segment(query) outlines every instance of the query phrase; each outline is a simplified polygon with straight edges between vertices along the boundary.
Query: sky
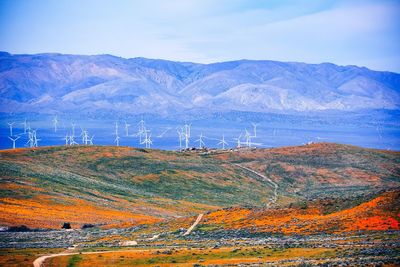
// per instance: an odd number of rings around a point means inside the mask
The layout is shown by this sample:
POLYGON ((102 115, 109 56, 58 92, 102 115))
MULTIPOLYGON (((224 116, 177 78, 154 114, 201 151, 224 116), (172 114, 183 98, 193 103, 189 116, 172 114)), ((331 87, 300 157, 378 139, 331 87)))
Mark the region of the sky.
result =
POLYGON ((60 53, 92 55, 97 54, 110 54, 127 58, 142 57, 206 63, 243 59, 294 61, 313 63, 331 62, 336 64, 365 66, 375 70, 386 70, 400 73, 400 0, 223 0, 37 0, 0 0, 0 50, 15 54, 28 53, 60 53))

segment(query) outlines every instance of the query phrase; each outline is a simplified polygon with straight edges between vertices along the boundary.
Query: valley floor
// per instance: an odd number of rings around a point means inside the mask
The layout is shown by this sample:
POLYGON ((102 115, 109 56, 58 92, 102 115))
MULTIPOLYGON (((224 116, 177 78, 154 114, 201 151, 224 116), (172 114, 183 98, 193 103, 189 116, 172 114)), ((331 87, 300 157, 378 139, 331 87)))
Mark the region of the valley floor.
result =
POLYGON ((34 267, 47 266, 238 266, 338 266, 394 266, 400 265, 400 231, 386 231, 385 232, 363 233, 357 233, 346 235, 291 236, 273 237, 258 237, 232 238, 228 240, 207 238, 202 239, 186 237, 170 240, 149 241, 140 245, 132 247, 88 247, 82 246, 72 247, 66 250, 61 248, 40 249, 24 248, 17 249, 5 248, 0 249, 0 266, 32 266, 32 262, 36 259, 34 267), (38 257, 41 255, 49 255, 51 256, 38 257))

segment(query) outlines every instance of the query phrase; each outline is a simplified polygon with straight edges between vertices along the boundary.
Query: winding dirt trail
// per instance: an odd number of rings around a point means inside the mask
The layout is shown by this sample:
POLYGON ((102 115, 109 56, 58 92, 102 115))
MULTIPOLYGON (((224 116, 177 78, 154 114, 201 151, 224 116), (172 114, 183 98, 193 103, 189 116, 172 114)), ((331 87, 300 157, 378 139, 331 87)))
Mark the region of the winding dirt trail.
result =
MULTIPOLYGON (((107 251, 85 252, 67 252, 73 250, 78 246, 74 245, 63 252, 47 255, 42 256, 37 258, 33 263, 33 267, 41 267, 45 266, 43 265, 46 259, 62 256, 67 256, 81 254, 99 254, 110 253, 131 252, 133 251, 138 252, 143 252, 148 250, 129 250, 107 251)), ((198 224, 201 220, 204 214, 199 214, 196 220, 187 230, 183 235, 184 236, 185 236, 189 235, 198 224)), ((159 235, 155 235, 149 240, 153 240, 158 239, 159 235)))
POLYGON ((275 204, 277 200, 278 196, 277 191, 279 186, 278 185, 278 184, 273 181, 269 178, 262 174, 257 172, 256 171, 249 168, 236 163, 233 163, 233 165, 234 165, 252 173, 260 177, 264 180, 271 184, 274 189, 274 195, 266 205, 268 208, 271 204, 275 204))
POLYGON ((41 267, 45 266, 43 264, 46 259, 62 256, 66 256, 82 254, 86 255, 87 254, 97 254, 116 253, 135 252, 145 252, 150 250, 116 250, 114 251, 105 251, 85 252, 63 252, 56 254, 45 255, 38 258, 33 262, 33 266, 36 267, 41 267))
POLYGON ((189 235, 192 231, 197 225, 201 220, 203 216, 203 214, 199 214, 196 220, 187 230, 183 235, 184 236, 185 236, 189 235))

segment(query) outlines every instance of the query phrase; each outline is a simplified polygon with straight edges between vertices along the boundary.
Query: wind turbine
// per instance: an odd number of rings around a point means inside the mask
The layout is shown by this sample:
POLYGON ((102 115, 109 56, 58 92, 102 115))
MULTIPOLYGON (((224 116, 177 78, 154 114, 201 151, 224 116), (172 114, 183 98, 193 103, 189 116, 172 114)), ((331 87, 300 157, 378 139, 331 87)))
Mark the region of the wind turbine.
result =
POLYGON ((218 144, 219 146, 221 144, 222 145, 222 149, 225 149, 225 145, 229 145, 228 144, 225 140, 224 134, 223 136, 222 134, 222 138, 218 144))
POLYGON ((23 123, 24 129, 24 134, 26 134, 27 128, 27 122, 26 117, 23 123))
POLYGON ((34 140, 32 131, 29 129, 28 134, 28 140, 26 144, 31 148, 34 147, 34 140))
POLYGON ((8 123, 10 130, 10 136, 13 136, 13 125, 16 123, 14 122, 10 122, 12 123, 8 123))
POLYGON ((89 140, 90 145, 93 145, 93 141, 94 135, 92 135, 92 136, 89 140))
POLYGON ((87 145, 89 140, 88 137, 88 131, 86 130, 82 130, 81 137, 82 135, 82 144, 83 144, 87 145))
POLYGON ((34 143, 34 147, 38 147, 38 141, 42 140, 41 139, 37 139, 37 131, 35 130, 33 130, 33 137, 34 143))
POLYGON ((190 130, 191 124, 185 124, 182 130, 183 136, 185 140, 185 148, 188 149, 189 147, 190 136, 191 136, 190 130))
POLYGON ((139 136, 139 142, 142 143, 142 136, 144 136, 146 132, 146 128, 143 118, 143 116, 141 120, 140 120, 138 124, 139 126, 138 133, 137 131, 136 136, 139 136))
POLYGON ((13 149, 17 148, 16 147, 15 145, 17 140, 21 137, 19 136, 14 139, 10 137, 8 137, 13 143, 13 149))
POLYGON ((118 135, 119 129, 118 121, 116 121, 115 124, 115 135, 118 135))
POLYGON ((145 144, 146 149, 147 148, 150 148, 151 144, 152 146, 151 134, 149 130, 146 130, 145 133, 145 138, 143 142, 141 142, 141 144, 145 144), (149 135, 148 133, 149 131, 149 135))
POLYGON ((64 139, 65 141, 65 146, 68 146, 69 142, 69 137, 68 133, 67 133, 64 139))
POLYGON ((182 139, 183 135, 182 137, 182 132, 178 130, 177 130, 179 141, 179 147, 181 151, 182 147, 182 141, 183 137, 182 139))
POLYGON ((72 128, 72 132, 70 136, 69 135, 70 145, 77 145, 79 144, 75 141, 74 137, 75 139, 75 125, 76 125, 73 121, 71 124, 72 128))
POLYGON ((240 134, 238 138, 235 138, 233 139, 237 141, 237 148, 240 148, 241 146, 241 140, 242 134, 240 134))
POLYGON ((57 131, 58 120, 57 115, 56 115, 53 120, 54 130, 54 132, 58 132, 57 131))
POLYGON ((200 138, 195 141, 198 142, 199 142, 199 149, 201 149, 205 147, 205 144, 203 140, 204 137, 202 133, 201 133, 199 137, 200 138))
POLYGON ((253 127, 253 129, 254 135, 251 137, 257 137, 257 128, 258 124, 254 123, 252 123, 253 127))
POLYGON ((125 120, 125 135, 128 136, 129 136, 129 130, 130 124, 128 124, 125 120))
POLYGON ((245 129, 245 133, 246 145, 247 147, 251 147, 251 137, 252 137, 248 131, 249 130, 245 129))
POLYGON ((116 144, 116 146, 119 146, 119 143, 120 137, 117 135, 114 141, 116 144))

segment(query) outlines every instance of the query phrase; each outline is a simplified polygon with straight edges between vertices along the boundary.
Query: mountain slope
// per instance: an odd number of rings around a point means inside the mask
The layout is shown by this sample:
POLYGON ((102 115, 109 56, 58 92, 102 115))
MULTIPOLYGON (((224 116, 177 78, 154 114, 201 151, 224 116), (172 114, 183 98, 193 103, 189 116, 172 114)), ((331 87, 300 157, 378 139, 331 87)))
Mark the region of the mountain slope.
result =
POLYGON ((400 183, 399 176, 400 162, 399 153, 332 144, 318 144, 310 146, 232 151, 227 151, 204 155, 200 153, 181 153, 169 151, 147 150, 124 147, 99 147, 95 146, 63 147, 45 147, 34 149, 0 150, 0 214, 0 225, 15 225, 24 224, 30 227, 59 228, 64 221, 70 221, 75 228, 85 223, 91 223, 122 226, 156 222, 164 219, 186 216, 226 207, 239 206, 265 207, 274 196, 274 187, 259 176, 241 167, 246 167, 264 175, 278 184, 276 207, 285 206, 315 199, 353 197, 367 193, 373 193, 398 187, 400 183))
POLYGON ((2 112, 33 112, 46 113, 80 111, 92 112, 101 111, 123 112, 132 114, 143 113, 170 114, 186 110, 204 108, 209 110, 224 111, 234 110, 259 112, 282 111, 354 110, 365 109, 400 109, 400 74, 374 71, 354 66, 339 66, 327 63, 321 64, 312 64, 270 61, 254 61, 246 60, 209 64, 200 64, 140 58, 126 59, 108 55, 88 56, 53 54, 23 55, 13 55, 3 52, 0 55, 0 104, 2 112))

